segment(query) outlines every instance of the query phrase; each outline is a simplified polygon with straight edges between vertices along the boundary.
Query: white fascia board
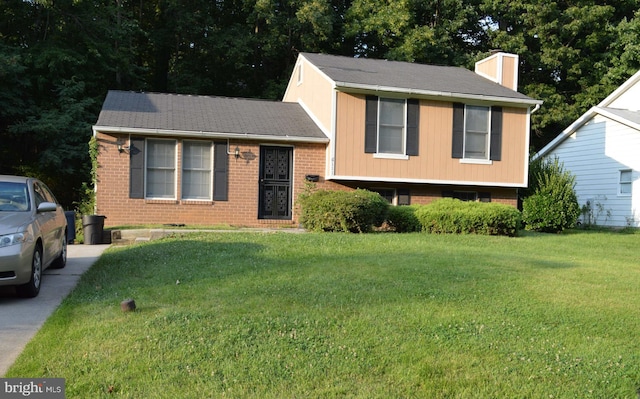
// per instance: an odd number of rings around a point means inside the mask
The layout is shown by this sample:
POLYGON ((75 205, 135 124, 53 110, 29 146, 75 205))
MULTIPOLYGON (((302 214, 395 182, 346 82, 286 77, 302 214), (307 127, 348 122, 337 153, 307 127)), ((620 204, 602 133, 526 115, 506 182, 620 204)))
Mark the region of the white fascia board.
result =
POLYGON ((632 121, 614 113, 612 113, 605 109, 599 107, 595 107, 595 112, 605 117, 636 130, 640 130, 640 125, 636 122, 632 121))
POLYGON ((629 88, 637 83, 640 79, 640 70, 620 86, 602 101, 596 106, 601 107, 607 107, 613 102, 621 95, 625 93, 629 88))
POLYGON ((329 138, 320 138, 289 136, 265 135, 259 134, 237 133, 217 132, 195 131, 184 131, 160 129, 134 128, 99 126, 93 126, 94 136, 96 132, 124 134, 153 135, 161 136, 182 137, 221 138, 228 139, 243 139, 252 140, 275 141, 293 142, 314 143, 329 143, 329 138))
POLYGON ((333 137, 331 132, 327 130, 310 110, 306 104, 300 98, 296 101, 302 107, 305 112, 314 123, 322 132, 324 134, 328 137, 333 137))
POLYGON ((575 120, 575 121, 544 147, 533 156, 532 159, 533 160, 537 159, 546 155, 556 147, 563 141, 571 135, 578 129, 582 126, 594 116, 596 112, 596 107, 592 107, 579 118, 575 120))
POLYGON ((349 176, 333 175, 328 175, 325 180, 359 181, 374 182, 397 183, 429 184, 440 185, 451 185, 492 187, 515 188, 527 188, 526 182, 518 183, 492 182, 465 181, 447 180, 423 179, 390 178, 386 177, 349 176))
POLYGON ((640 124, 629 120, 616 114, 610 112, 599 106, 595 106, 590 109, 568 127, 559 135, 537 153, 534 155, 533 160, 546 155, 555 148, 563 141, 574 133, 581 127, 594 117, 597 113, 607 118, 632 128, 636 130, 640 131, 640 124))
POLYGON ((544 101, 532 99, 528 100, 496 96, 490 96, 469 94, 448 92, 411 89, 406 89, 395 87, 357 84, 342 82, 335 82, 336 89, 347 92, 352 91, 364 93, 370 92, 387 93, 410 95, 442 100, 444 98, 451 101, 465 101, 470 100, 484 102, 490 102, 496 105, 503 105, 523 108, 537 105, 541 105, 544 101))

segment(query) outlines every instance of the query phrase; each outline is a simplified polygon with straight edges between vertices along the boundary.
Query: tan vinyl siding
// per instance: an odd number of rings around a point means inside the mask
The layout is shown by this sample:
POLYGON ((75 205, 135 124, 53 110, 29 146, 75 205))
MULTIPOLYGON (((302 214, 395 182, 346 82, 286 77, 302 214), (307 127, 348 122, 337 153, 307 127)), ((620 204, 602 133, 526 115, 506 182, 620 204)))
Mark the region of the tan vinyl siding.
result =
POLYGON ((498 80, 497 74, 498 66, 498 57, 490 57, 490 58, 480 61, 476 67, 476 72, 478 72, 492 77, 493 79, 498 80))
POLYGON ((301 59, 295 69, 282 102, 291 102, 300 103, 315 119, 320 124, 320 128, 325 132, 331 132, 333 83, 305 60, 301 59), (302 73, 300 83, 298 80, 298 73, 302 73), (301 72, 299 68, 302 68, 301 72))
POLYGON ((501 82, 502 85, 509 88, 513 90, 517 90, 516 83, 515 85, 514 78, 516 75, 516 57, 503 57, 502 73, 501 82))
POLYGON ((452 103, 429 100, 420 100, 420 123, 419 156, 411 156, 408 160, 388 159, 380 159, 364 152, 365 96, 343 93, 338 93, 335 175, 341 177, 361 177, 369 180, 377 178, 389 181, 408 179, 427 182, 494 183, 513 185, 523 185, 525 160, 527 109, 503 108, 502 161, 493 161, 491 165, 465 163, 451 157, 453 107, 452 103))

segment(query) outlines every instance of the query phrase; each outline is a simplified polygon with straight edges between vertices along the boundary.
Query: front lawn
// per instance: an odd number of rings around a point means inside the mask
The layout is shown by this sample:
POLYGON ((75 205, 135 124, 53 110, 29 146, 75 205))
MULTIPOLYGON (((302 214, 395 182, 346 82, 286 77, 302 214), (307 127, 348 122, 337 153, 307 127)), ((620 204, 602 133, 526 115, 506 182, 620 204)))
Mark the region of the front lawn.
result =
POLYGON ((67 398, 429 398, 637 398, 640 381, 640 235, 605 232, 572 232, 560 235, 530 234, 515 238, 467 235, 369 234, 209 233, 194 234, 131 246, 110 248, 83 277, 79 286, 47 322, 5 377, 66 377, 67 398), (120 311, 120 301, 133 297, 139 310, 127 313, 120 311))

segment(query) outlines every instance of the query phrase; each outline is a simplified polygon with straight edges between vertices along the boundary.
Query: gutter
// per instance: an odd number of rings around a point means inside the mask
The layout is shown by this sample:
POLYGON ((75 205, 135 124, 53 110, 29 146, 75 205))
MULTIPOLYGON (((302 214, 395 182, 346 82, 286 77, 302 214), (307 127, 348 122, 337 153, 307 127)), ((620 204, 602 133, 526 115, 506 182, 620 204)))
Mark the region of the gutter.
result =
POLYGON ((306 143, 329 143, 329 138, 291 136, 287 135, 283 136, 242 133, 206 132, 204 131, 180 131, 164 129, 134 128, 104 126, 92 126, 94 137, 97 132, 108 133, 151 135, 165 136, 188 137, 218 138, 233 139, 260 140, 280 141, 306 143))
POLYGON ((335 82, 336 89, 340 90, 351 89, 355 91, 370 92, 371 91, 414 95, 435 98, 437 99, 446 98, 453 100, 473 100, 496 103, 502 103, 516 106, 519 105, 533 105, 537 106, 536 111, 544 101, 532 99, 523 99, 494 96, 490 96, 475 94, 469 94, 426 90, 406 89, 395 87, 384 86, 347 83, 348 82, 335 82))

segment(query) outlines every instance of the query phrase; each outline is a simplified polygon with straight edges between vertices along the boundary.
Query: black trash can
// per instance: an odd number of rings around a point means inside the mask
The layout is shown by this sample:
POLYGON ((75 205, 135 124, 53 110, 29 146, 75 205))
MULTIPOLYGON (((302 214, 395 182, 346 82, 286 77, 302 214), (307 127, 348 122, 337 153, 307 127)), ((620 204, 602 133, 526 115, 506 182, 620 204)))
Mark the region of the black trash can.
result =
POLYGON ((67 223, 67 243, 73 243, 76 237, 75 224, 75 212, 73 211, 65 211, 65 215, 67 223))
POLYGON ((84 244, 92 245, 101 244, 103 239, 104 222, 105 216, 99 215, 84 215, 82 219, 83 224, 84 244))

